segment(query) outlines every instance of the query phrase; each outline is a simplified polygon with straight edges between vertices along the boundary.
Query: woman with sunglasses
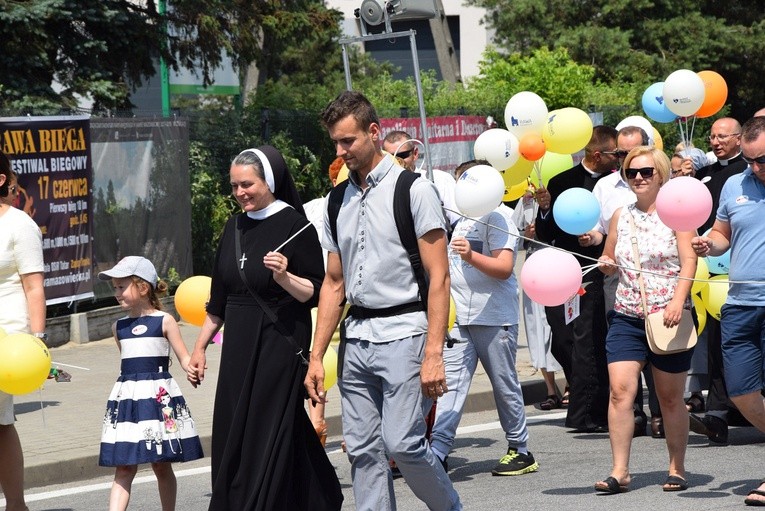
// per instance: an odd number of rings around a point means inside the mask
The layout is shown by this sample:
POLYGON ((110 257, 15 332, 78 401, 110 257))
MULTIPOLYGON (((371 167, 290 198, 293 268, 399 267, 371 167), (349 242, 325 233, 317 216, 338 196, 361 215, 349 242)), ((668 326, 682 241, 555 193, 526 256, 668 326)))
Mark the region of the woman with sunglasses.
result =
POLYGON ((663 152, 653 147, 641 146, 630 151, 622 166, 623 177, 635 194, 636 202, 616 210, 611 221, 599 268, 607 276, 619 271, 619 281, 614 309, 607 314, 610 326, 606 341, 610 389, 608 420, 613 466, 609 477, 594 484, 597 491, 615 493, 627 491, 630 483, 629 460, 634 428, 633 404, 637 390, 638 374, 647 363, 651 364, 656 390, 663 416, 669 459, 669 474, 662 487, 664 491, 681 491, 687 488, 684 463, 688 433, 688 414, 683 398, 686 378, 693 350, 667 355, 658 355, 650 351, 645 334, 644 311, 632 241, 634 228, 649 313, 664 311, 664 324, 669 327, 679 324, 683 310, 691 307, 690 296, 691 281, 676 277, 694 278, 697 257, 691 247, 692 232, 675 232, 661 222, 656 211, 656 200, 660 187, 669 180, 671 162, 663 152))

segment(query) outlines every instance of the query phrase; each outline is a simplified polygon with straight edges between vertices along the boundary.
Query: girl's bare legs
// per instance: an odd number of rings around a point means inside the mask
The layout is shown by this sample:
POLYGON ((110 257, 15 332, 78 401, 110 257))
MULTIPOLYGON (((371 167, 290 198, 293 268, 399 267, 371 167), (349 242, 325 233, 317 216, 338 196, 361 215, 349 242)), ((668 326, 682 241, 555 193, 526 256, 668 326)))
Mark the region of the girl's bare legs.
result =
POLYGON ((6 511, 27 511, 23 491, 23 454, 19 438, 14 425, 0 425, 0 482, 6 502, 6 511))
POLYGON ((127 509, 130 497, 131 488, 133 480, 137 472, 137 465, 125 465, 116 467, 114 481, 111 489, 109 503, 109 511, 123 511, 127 509))
POLYGON ((177 481, 171 463, 166 462, 160 463, 152 463, 151 465, 157 479, 159 493, 162 511, 175 511, 177 492, 177 481))

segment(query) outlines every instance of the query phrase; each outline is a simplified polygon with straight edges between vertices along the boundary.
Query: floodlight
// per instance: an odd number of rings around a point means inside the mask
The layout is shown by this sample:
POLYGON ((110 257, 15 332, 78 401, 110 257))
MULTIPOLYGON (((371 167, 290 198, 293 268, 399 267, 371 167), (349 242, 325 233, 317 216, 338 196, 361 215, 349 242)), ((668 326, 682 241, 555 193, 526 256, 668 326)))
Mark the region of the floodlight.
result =
POLYGON ((398 21, 435 18, 437 12, 434 0, 363 0, 360 7, 356 12, 356 16, 361 18, 365 23, 371 26, 381 25, 385 20, 386 16, 392 21, 398 21))

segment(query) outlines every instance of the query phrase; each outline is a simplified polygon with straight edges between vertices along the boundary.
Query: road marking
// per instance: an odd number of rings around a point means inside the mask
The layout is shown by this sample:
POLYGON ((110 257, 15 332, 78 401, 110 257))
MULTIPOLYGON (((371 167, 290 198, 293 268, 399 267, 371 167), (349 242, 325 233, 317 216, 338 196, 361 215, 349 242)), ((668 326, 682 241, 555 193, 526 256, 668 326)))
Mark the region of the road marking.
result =
MULTIPOLYGON (((35 502, 67 496, 98 491, 108 491, 111 487, 113 482, 107 482, 58 490, 25 495, 25 501, 30 502, 35 502)), ((460 427, 456 430, 458 435, 472 434, 480 432, 501 429, 499 421, 460 427)), ((548 421, 566 418, 566 410, 527 417, 527 424, 531 425, 548 421)), ((192 476, 209 473, 211 469, 210 465, 191 469, 180 470, 175 472, 177 478, 192 476)), ((133 485, 157 482, 153 474, 134 478, 133 485)), ((342 453, 342 449, 338 448, 327 452, 328 455, 342 453)), ((0 500, 0 507, 5 506, 6 502, 4 498, 0 500)))
MULTIPOLYGON (((112 486, 112 482, 107 482, 64 489, 33 494, 25 494, 25 502, 33 502, 97 491, 104 491, 109 490, 112 486)), ((207 473, 211 470, 210 466, 200 467, 198 468, 181 470, 175 472, 176 478, 191 476, 207 473)), ((145 476, 137 477, 133 480, 133 485, 149 483, 156 483, 156 479, 154 475, 149 475, 145 476)), ((0 508, 6 505, 5 499, 0 499, 0 508)))

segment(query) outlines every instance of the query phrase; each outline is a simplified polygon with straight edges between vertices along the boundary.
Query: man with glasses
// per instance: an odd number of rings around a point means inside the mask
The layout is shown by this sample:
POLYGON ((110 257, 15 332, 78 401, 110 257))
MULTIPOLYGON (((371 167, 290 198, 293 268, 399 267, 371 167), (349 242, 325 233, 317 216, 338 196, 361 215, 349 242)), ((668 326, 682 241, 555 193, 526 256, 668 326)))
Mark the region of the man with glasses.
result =
MULTIPOLYGON (((409 134, 403 131, 391 131, 385 137, 383 141, 383 150, 401 159, 405 168, 411 172, 416 172, 427 178, 424 169, 416 169, 416 163, 420 156, 418 144, 412 141, 414 139, 409 134)), ((459 214, 452 212, 457 210, 454 197, 456 183, 454 178, 448 173, 442 170, 433 169, 433 181, 442 203, 449 211, 445 211, 445 215, 451 228, 460 218, 459 214)))
MULTIPOLYGON (((564 305, 546 308, 546 316, 552 332, 552 354, 562 367, 570 387, 570 397, 565 426, 580 432, 606 432, 608 427, 607 418, 609 390, 605 348, 606 324, 603 293, 603 273, 595 271, 584 276, 585 293, 579 298, 579 316, 566 324, 564 305)), ((536 196, 539 208, 535 224, 537 236, 541 241, 574 253, 596 259, 601 255, 602 249, 596 246, 582 246, 577 236, 566 233, 556 224, 551 210, 556 199, 566 190, 573 188, 584 188, 591 191, 601 177, 611 173, 616 166, 616 129, 606 126, 596 126, 585 149, 585 157, 580 164, 551 178, 547 188, 539 187, 536 196)), ((588 259, 578 259, 581 267, 593 263, 588 259)))
MULTIPOLYGON (((723 372, 723 358, 721 344, 720 322, 710 315, 705 328, 700 335, 697 350, 701 353, 706 344, 709 385, 705 416, 690 414, 690 427, 693 432, 707 436, 713 445, 727 445, 728 436, 729 412, 738 413, 729 401, 725 378, 723 372)), ((715 222, 720 196, 724 185, 730 177, 741 173, 748 167, 741 154, 741 124, 734 118, 721 118, 714 122, 710 132, 709 141, 718 161, 698 170, 695 177, 703 182, 709 190, 712 197, 713 206, 709 219, 697 230, 701 234, 706 233, 715 222)), ((716 274, 725 272, 711 267, 709 273, 716 274)))
MULTIPOLYGON (((765 406, 761 393, 764 384, 763 371, 765 316, 765 266, 757 263, 765 250, 765 224, 762 220, 762 205, 765 200, 765 117, 754 117, 743 125, 741 140, 742 155, 748 166, 742 173, 731 177, 723 187, 714 225, 709 235, 692 238, 692 246, 699 256, 720 255, 731 247, 730 279, 731 283, 726 302, 721 311, 722 337, 722 352, 725 364, 725 377, 729 396, 745 418, 761 431, 765 432, 765 406)), ((758 488, 750 492, 745 501, 747 505, 765 506, 765 483, 761 483, 758 488)))

